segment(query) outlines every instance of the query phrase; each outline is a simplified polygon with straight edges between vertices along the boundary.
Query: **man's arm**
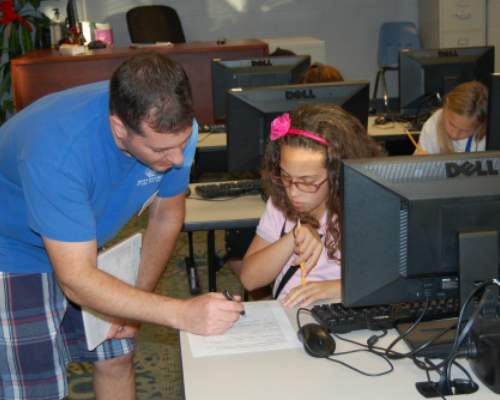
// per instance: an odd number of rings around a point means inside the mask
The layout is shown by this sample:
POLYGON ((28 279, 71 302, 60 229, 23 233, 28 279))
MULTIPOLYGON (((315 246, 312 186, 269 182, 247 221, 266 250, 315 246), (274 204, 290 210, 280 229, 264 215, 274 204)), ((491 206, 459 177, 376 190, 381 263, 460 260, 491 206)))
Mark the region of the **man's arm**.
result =
POLYGON ((165 268, 175 246, 177 238, 181 230, 184 221, 185 211, 185 195, 182 194, 174 197, 164 198, 156 198, 149 211, 149 217, 147 229, 144 236, 141 255, 141 261, 137 279, 136 287, 149 291, 153 291, 159 279, 165 268))
MULTIPOLYGON (((239 313, 244 307, 239 303, 226 300, 221 293, 212 293, 184 300, 166 297, 130 286, 97 268, 97 249, 95 241, 81 242, 63 242, 44 238, 44 242, 60 286, 67 297, 74 302, 115 318, 127 319, 164 325, 206 335, 224 333, 239 317, 239 313)), ((163 261, 170 255, 174 244, 169 245, 157 244, 157 247, 169 247, 163 250, 150 252, 144 250, 147 254, 141 263, 141 270, 140 286, 153 288, 164 267, 163 261), (148 259, 160 266, 158 269, 145 267, 148 259)), ((149 230, 150 239, 145 240, 145 246, 155 245, 156 226, 156 221, 149 230)), ((164 208, 157 203, 152 211, 152 219, 158 210, 156 207, 164 208)), ((177 236, 181 227, 177 226, 173 238, 177 236)))
POLYGON ((48 252, 58 281, 63 291, 68 298, 77 304, 88 307, 108 315, 116 317, 147 321, 164 325, 178 326, 178 323, 175 312, 169 312, 168 309, 180 307, 181 300, 167 298, 137 289, 98 269, 96 264, 97 258, 96 241, 80 242, 63 242, 44 238, 44 242, 48 252), (161 310, 166 312, 157 312, 161 310))

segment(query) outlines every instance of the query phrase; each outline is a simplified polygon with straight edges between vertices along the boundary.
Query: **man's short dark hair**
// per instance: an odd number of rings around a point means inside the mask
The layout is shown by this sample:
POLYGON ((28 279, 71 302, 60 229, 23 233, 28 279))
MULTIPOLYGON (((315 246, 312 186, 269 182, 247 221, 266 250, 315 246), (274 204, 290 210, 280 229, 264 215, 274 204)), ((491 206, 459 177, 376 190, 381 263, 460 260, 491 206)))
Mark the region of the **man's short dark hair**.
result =
POLYGON ((185 129, 191 126, 194 115, 190 85, 187 75, 181 66, 158 52, 142 52, 124 61, 114 72, 110 82, 110 113, 117 116, 130 128, 141 135, 141 123, 145 122, 150 128, 159 133, 166 132, 174 133, 185 129))

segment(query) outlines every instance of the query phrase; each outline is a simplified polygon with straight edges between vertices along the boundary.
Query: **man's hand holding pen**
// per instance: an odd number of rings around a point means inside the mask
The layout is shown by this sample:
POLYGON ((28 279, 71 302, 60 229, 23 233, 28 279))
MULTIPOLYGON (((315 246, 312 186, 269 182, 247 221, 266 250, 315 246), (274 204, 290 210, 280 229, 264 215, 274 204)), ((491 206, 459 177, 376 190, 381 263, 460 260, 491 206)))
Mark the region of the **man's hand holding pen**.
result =
POLYGON ((174 326, 179 329, 188 331, 195 334, 208 336, 222 334, 233 326, 234 323, 240 318, 241 314, 244 310, 243 304, 240 303, 239 298, 234 297, 234 301, 228 301, 227 297, 220 293, 211 292, 199 296, 195 296, 185 300, 175 300, 179 305, 177 316, 180 316, 174 326))
MULTIPOLYGON (((235 298, 227 289, 223 291, 223 294, 226 299, 230 301, 236 301, 240 302, 240 299, 235 299, 235 298)), ((245 315, 245 311, 244 308, 241 312, 240 310, 240 315, 245 315)))

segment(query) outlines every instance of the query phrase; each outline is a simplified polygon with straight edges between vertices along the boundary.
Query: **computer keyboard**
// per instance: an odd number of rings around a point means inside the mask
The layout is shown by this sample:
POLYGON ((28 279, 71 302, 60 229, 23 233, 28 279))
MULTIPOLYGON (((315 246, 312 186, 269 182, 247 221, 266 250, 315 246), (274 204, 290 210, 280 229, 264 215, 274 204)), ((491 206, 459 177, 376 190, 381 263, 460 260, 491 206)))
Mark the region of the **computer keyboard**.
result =
MULTIPOLYGON (((388 305, 372 306, 351 308, 345 307, 340 303, 324 304, 314 306, 311 311, 313 316, 319 323, 328 328, 331 333, 346 333, 352 331, 364 329, 374 329, 374 330, 394 328, 398 323, 411 322, 416 321, 423 311, 425 303, 421 302, 388 305)), ((455 317, 459 315, 460 307, 459 299, 446 299, 448 300, 431 301, 425 314, 422 321, 442 319, 455 317)))
POLYGON ((249 179, 247 180, 243 180, 226 182, 198 184, 195 188, 195 192, 201 197, 205 199, 210 199, 228 197, 234 197, 253 194, 261 194, 262 189, 260 179, 249 179))
POLYGON ((202 133, 222 133, 226 132, 226 125, 224 124, 205 124, 199 126, 199 132, 202 133))

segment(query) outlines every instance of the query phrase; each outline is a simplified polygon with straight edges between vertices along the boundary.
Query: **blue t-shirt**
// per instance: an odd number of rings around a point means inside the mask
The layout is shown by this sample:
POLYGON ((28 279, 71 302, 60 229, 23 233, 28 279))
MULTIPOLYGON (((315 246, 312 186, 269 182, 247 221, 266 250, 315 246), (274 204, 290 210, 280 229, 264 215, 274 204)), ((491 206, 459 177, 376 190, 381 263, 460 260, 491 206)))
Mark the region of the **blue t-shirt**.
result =
POLYGON ((42 236, 58 241, 75 242, 96 240, 99 247, 115 236, 127 221, 156 193, 161 197, 175 196, 185 191, 189 182, 190 169, 196 148, 198 129, 196 121, 193 122, 193 133, 184 151, 185 161, 181 167, 175 167, 164 173, 158 173, 118 149, 113 138, 109 121, 109 82, 105 81, 78 87, 46 96, 17 114, 0 127, 0 271, 24 273, 35 273, 51 271, 50 261, 43 245, 42 236))

